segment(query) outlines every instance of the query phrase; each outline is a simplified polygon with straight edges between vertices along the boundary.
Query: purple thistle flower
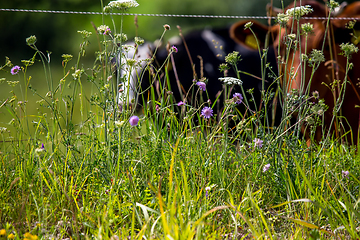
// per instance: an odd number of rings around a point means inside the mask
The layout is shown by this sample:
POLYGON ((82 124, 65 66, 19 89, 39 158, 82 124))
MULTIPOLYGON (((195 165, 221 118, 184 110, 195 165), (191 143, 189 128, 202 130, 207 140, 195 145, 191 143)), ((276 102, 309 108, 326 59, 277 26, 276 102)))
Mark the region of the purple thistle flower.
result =
POLYGON ((263 141, 260 139, 256 138, 252 141, 255 143, 255 147, 262 148, 263 141))
POLYGON ((171 48, 171 51, 177 53, 178 51, 177 47, 173 45, 171 48))
POLYGON ((236 104, 241 104, 243 99, 243 97, 241 93, 234 93, 233 96, 233 98, 236 104))
POLYGON ((342 171, 342 174, 343 178, 349 178, 349 171, 342 171))
POLYGON ((18 65, 14 66, 11 70, 11 74, 14 75, 18 74, 21 70, 20 66, 16 66, 18 65))
POLYGON ((181 101, 177 103, 177 106, 182 106, 186 104, 182 101, 181 101))
POLYGON ((206 84, 204 82, 200 82, 200 81, 196 83, 197 87, 198 85, 199 87, 202 91, 206 91, 206 84))
POLYGON ((129 122, 131 126, 136 126, 137 125, 139 121, 139 117, 134 115, 135 116, 130 117, 129 122))
POLYGON ((263 171, 264 173, 269 170, 270 166, 270 164, 266 164, 263 168, 263 171))
POLYGON ((208 119, 213 116, 213 110, 209 107, 204 107, 201 112, 201 114, 203 117, 208 119))

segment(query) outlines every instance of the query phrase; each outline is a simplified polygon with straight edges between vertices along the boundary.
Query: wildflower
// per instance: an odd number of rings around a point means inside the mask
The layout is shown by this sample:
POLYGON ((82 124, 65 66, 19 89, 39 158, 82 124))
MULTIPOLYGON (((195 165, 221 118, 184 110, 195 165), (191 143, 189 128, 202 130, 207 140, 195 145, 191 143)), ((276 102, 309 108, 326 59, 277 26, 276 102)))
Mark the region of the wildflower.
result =
MULTIPOLYGON (((125 10, 132 7, 136 7, 140 5, 134 0, 118 0, 116 1, 111 1, 108 5, 108 7, 112 9, 125 10)), ((105 7, 104 10, 106 10, 105 7)))
POLYGON ((342 174, 343 178, 349 178, 349 171, 342 171, 342 174))
POLYGON ((12 86, 10 87, 15 87, 19 82, 20 81, 7 81, 8 85, 12 86))
POLYGON ((76 31, 82 35, 83 39, 87 39, 92 33, 93 32, 89 32, 85 30, 81 30, 83 31, 76 31))
POLYGON ((117 127, 121 127, 125 122, 126 121, 116 121, 114 122, 117 127))
POLYGON ((285 27, 287 24, 290 18, 287 14, 279 13, 277 16, 277 20, 276 18, 277 23, 279 23, 281 27, 285 27))
POLYGON ((166 24, 163 26, 165 30, 170 30, 170 25, 166 24))
POLYGON ((69 54, 62 54, 61 58, 62 57, 63 58, 63 62, 69 62, 73 57, 73 55, 69 54))
POLYGON ((243 99, 243 98, 242 94, 238 93, 234 93, 233 96, 233 98, 236 104, 241 104, 243 99))
POLYGON ((296 39, 296 34, 288 34, 287 37, 289 39, 292 41, 295 41, 296 39))
POLYGON ((339 3, 333 0, 331 0, 328 2, 327 3, 331 10, 335 10, 336 12, 336 9, 340 7, 339 3))
POLYGON ((265 172, 269 170, 270 166, 270 164, 266 164, 263 168, 263 172, 265 172))
POLYGON ((156 105, 155 107, 157 113, 158 111, 159 113, 160 109, 159 105, 156 105))
POLYGON ((33 45, 36 43, 37 39, 35 35, 33 35, 31 36, 27 38, 26 37, 26 41, 27 45, 30 45, 28 46, 33 45))
POLYGON ((238 61, 242 60, 241 59, 241 55, 238 54, 240 53, 236 51, 232 51, 234 52, 228 54, 225 58, 225 62, 230 64, 232 65, 236 65, 238 61))
POLYGON ((100 33, 98 34, 109 35, 107 34, 111 32, 110 28, 106 25, 100 25, 97 29, 97 31, 100 33))
POLYGON ((224 84, 231 85, 242 85, 243 82, 239 79, 231 77, 226 77, 222 78, 219 78, 219 80, 224 82, 224 84))
POLYGON ((244 29, 246 29, 250 28, 253 24, 252 22, 247 22, 244 27, 244 29))
POLYGON ((173 45, 171 48, 171 52, 173 52, 177 53, 178 52, 178 48, 177 50, 176 46, 173 45))
POLYGON ((36 153, 40 153, 45 151, 44 145, 43 142, 40 148, 36 148, 35 151, 36 153))
POLYGON ((231 68, 225 63, 223 63, 219 65, 219 68, 220 72, 224 72, 228 70, 229 69, 231 68))
POLYGON ((262 148, 263 141, 260 139, 256 138, 252 141, 255 143, 255 147, 262 148))
POLYGON ((5 236, 6 234, 6 230, 5 229, 1 229, 0 232, 0 236, 5 236))
POLYGON ((209 107, 204 107, 201 112, 201 114, 203 117, 208 119, 213 116, 213 110, 209 107))
POLYGON ((128 39, 127 35, 124 33, 120 33, 122 34, 115 34, 115 36, 114 37, 118 40, 122 42, 126 42, 128 39))
POLYGON ((314 98, 317 99, 319 98, 319 92, 315 90, 316 91, 312 91, 314 92, 312 93, 314 98))
POLYGON ((20 66, 17 65, 15 66, 11 69, 11 74, 14 75, 18 74, 21 70, 20 66))
POLYGON ((358 48, 352 43, 342 43, 340 46, 340 47, 342 51, 342 53, 341 54, 347 58, 350 58, 353 53, 357 53, 358 52, 358 48))
POLYGON ((136 126, 137 125, 139 121, 139 117, 134 115, 135 116, 130 117, 129 122, 131 126, 136 126))
POLYGON ((128 58, 127 60, 126 58, 127 64, 127 65, 131 67, 135 66, 135 65, 137 62, 137 60, 132 58, 128 58))
POLYGON ((71 75, 76 79, 80 78, 81 74, 82 74, 82 70, 78 69, 71 75))
POLYGON ((310 5, 304 5, 306 6, 301 6, 289 9, 286 12, 286 14, 290 17, 300 18, 300 17, 308 14, 312 12, 313 12, 313 10, 310 5))
MULTIPOLYGON (((323 53, 321 50, 313 49, 310 55, 309 62, 310 65, 313 66, 315 64, 322 62, 326 61, 325 60, 323 53)), ((341 45, 340 46, 341 48, 341 45)))
POLYGON ((140 45, 144 44, 144 39, 143 39, 139 37, 135 37, 134 40, 134 41, 136 45, 140 45))
POLYGON ((111 30, 108 26, 103 34, 104 35, 109 35, 111 32, 111 30))
POLYGON ((301 30, 302 28, 303 33, 307 34, 306 35, 314 33, 313 32, 313 24, 307 23, 305 23, 301 25, 301 30))
POLYGON ((12 233, 11 232, 8 236, 8 239, 14 239, 15 237, 16 236, 12 233))
POLYGON ((206 91, 206 84, 204 82, 200 82, 200 81, 196 83, 197 87, 198 85, 199 87, 202 91, 206 91))
POLYGON ((177 103, 177 106, 182 106, 186 104, 182 101, 181 101, 177 103))
POLYGON ((212 189, 210 187, 206 187, 205 189, 206 193, 205 194, 206 198, 208 198, 208 192, 212 189))

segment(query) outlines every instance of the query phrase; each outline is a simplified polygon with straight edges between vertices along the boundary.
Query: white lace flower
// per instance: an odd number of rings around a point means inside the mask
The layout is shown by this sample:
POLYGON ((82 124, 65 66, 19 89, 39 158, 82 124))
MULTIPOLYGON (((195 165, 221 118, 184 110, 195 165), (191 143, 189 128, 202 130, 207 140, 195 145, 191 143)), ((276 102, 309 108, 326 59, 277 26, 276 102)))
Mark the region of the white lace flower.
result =
POLYGON ((243 82, 239 79, 231 77, 226 77, 222 78, 219 78, 220 81, 224 82, 224 84, 231 85, 242 85, 243 82))
POLYGON ((126 10, 127 8, 136 7, 140 5, 134 0, 118 0, 116 1, 111 1, 108 5, 111 9, 126 10))
POLYGON ((313 10, 310 5, 304 5, 306 6, 301 6, 293 8, 287 10, 286 13, 289 17, 293 17, 300 18, 300 17, 308 14, 312 12, 313 12, 313 10))

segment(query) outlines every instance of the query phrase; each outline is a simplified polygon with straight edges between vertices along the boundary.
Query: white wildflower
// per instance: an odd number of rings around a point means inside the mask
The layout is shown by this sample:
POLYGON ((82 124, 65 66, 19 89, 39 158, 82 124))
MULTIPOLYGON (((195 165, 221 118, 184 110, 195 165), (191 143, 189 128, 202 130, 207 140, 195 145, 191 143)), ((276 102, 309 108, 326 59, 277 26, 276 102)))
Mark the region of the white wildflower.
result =
POLYGON ((116 1, 112 1, 107 5, 112 9, 125 10, 132 7, 136 7, 140 5, 134 0, 118 0, 116 1))
POLYGON ((270 164, 266 164, 263 168, 263 172, 265 172, 269 170, 271 165, 270 164))
POLYGON ((308 14, 312 12, 313 12, 313 10, 310 5, 304 5, 306 6, 301 6, 289 9, 286 12, 286 14, 290 17, 300 18, 300 17, 308 14))
POLYGON ((243 82, 239 79, 231 77, 226 77, 222 78, 219 78, 220 81, 224 82, 224 84, 231 85, 242 85, 243 82))

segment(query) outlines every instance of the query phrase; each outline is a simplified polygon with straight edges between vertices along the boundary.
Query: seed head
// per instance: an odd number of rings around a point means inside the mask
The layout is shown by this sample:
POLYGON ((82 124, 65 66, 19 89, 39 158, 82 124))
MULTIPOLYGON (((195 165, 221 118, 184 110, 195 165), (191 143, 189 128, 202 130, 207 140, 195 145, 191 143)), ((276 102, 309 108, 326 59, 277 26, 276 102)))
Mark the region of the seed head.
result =
POLYGON ((246 29, 250 28, 253 24, 252 22, 247 22, 244 26, 245 30, 246 29))
POLYGON ((238 54, 240 53, 236 51, 232 51, 234 52, 228 54, 225 58, 225 62, 226 62, 232 65, 236 65, 238 61, 239 62, 241 59, 241 55, 238 54))
POLYGON ((139 37, 135 37, 134 40, 134 41, 136 45, 140 45, 144 44, 144 39, 143 39, 139 37))
POLYGON ((170 26, 171 25, 166 24, 163 26, 166 31, 171 29, 170 26))
POLYGON ((31 36, 27 38, 26 39, 27 46, 28 44, 30 46, 35 44, 37 40, 36 36, 34 35, 31 36))
POLYGON ((358 51, 358 47, 357 47, 352 43, 342 43, 340 46, 340 47, 342 51, 342 53, 341 54, 347 58, 351 58, 351 56, 353 53, 357 53, 358 51))

